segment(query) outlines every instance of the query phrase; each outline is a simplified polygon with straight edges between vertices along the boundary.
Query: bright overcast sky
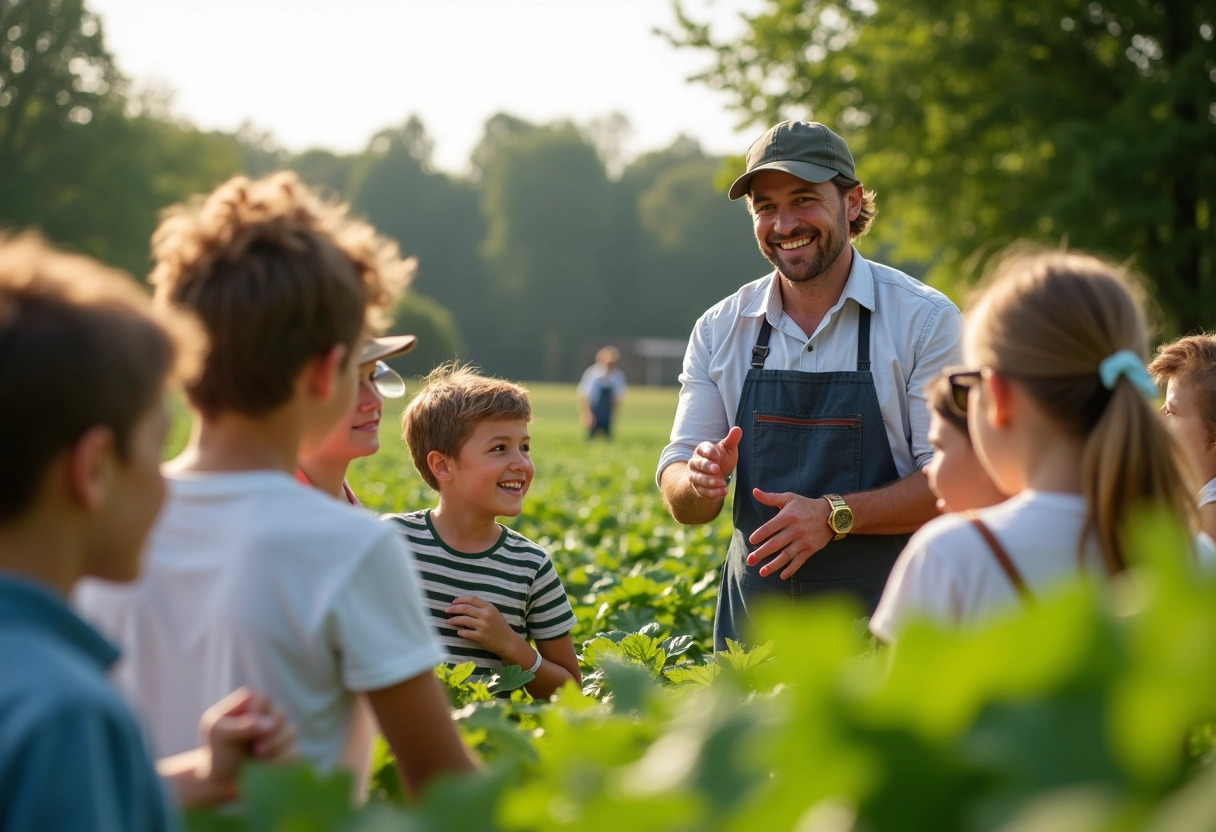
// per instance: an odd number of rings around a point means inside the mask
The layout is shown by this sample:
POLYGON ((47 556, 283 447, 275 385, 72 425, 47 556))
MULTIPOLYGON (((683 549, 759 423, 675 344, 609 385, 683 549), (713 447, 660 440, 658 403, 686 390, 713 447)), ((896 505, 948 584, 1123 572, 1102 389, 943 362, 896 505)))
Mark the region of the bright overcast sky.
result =
MULTIPOLYGON (((697 138, 708 152, 741 154, 758 128, 735 132, 736 117, 725 110, 725 97, 684 79, 707 65, 708 55, 673 48, 651 30, 670 27, 674 18, 669 0, 206 0, 88 0, 88 7, 101 15, 107 44, 122 71, 139 86, 158 85, 173 90, 173 113, 205 129, 234 130, 247 120, 294 152, 316 146, 349 153, 363 148, 376 130, 401 124, 411 112, 419 115, 435 143, 435 162, 440 168, 461 173, 488 117, 501 110, 540 123, 568 117, 580 123, 617 111, 626 115, 634 128, 625 146, 627 156, 665 146, 682 132, 697 138)), ((740 12, 761 7, 761 0, 684 0, 697 19, 712 19, 718 32, 738 32, 740 12)))

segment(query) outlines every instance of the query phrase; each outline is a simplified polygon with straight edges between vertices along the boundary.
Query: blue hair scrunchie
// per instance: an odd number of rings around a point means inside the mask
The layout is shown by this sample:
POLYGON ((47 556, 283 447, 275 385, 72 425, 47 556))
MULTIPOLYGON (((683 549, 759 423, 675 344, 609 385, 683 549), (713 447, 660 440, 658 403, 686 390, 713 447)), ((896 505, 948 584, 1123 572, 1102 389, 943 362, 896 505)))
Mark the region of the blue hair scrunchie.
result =
POLYGON ((1099 376, 1106 389, 1113 390, 1120 377, 1124 377, 1147 397, 1153 400, 1160 392, 1137 354, 1125 349, 1116 352, 1104 359, 1099 366, 1099 376))

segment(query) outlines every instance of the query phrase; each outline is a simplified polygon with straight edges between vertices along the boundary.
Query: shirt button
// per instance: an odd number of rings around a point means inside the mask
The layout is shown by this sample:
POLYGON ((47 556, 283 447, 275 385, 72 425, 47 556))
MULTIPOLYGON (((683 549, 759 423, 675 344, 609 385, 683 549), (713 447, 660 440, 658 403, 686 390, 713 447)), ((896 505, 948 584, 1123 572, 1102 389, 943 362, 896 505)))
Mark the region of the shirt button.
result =
POLYGON ((808 352, 812 352, 814 348, 813 344, 808 344, 806 348, 808 352))

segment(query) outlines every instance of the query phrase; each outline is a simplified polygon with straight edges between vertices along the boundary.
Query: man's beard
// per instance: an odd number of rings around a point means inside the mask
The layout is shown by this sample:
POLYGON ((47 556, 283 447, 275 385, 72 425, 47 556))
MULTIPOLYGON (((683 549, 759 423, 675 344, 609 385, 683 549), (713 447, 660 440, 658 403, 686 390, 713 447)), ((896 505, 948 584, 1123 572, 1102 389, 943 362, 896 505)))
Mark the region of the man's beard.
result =
POLYGON ((817 235, 810 245, 815 245, 815 251, 809 260, 791 263, 781 260, 779 243, 799 239, 813 233, 810 229, 796 229, 794 233, 789 235, 772 235, 769 239, 758 242, 762 254, 777 270, 786 279, 795 283, 806 282, 817 279, 835 264, 844 252, 848 244, 848 229, 843 210, 837 214, 837 226, 817 235))

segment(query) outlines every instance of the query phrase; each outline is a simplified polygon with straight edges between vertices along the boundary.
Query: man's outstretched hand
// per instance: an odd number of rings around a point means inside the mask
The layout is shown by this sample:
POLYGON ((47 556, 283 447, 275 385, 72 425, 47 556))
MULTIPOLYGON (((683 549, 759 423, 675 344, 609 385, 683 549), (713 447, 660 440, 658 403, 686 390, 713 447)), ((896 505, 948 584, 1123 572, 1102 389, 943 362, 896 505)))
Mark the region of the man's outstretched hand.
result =
POLYGON ((688 464, 688 481, 694 491, 702 498, 712 500, 724 499, 729 493, 729 476, 733 473, 738 461, 738 447, 743 435, 742 429, 734 425, 725 438, 716 443, 706 441, 699 444, 688 464))

